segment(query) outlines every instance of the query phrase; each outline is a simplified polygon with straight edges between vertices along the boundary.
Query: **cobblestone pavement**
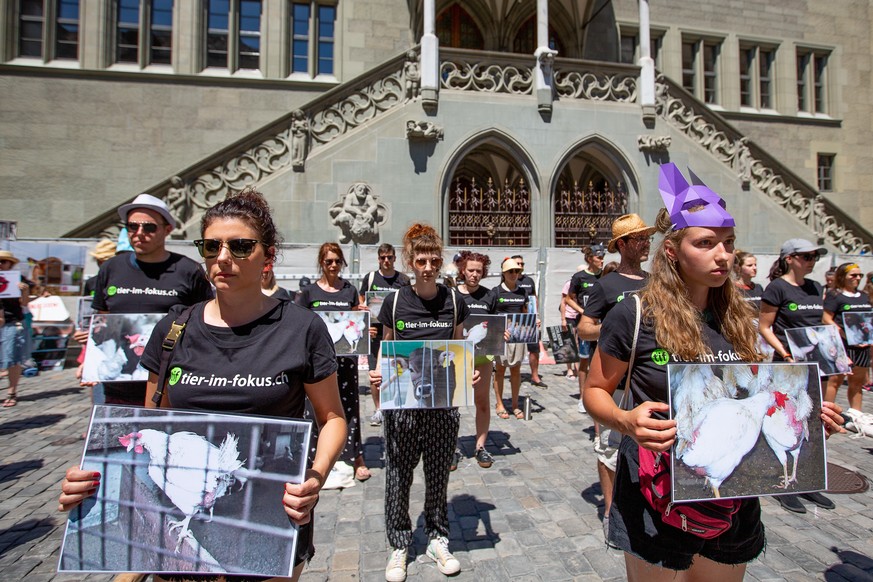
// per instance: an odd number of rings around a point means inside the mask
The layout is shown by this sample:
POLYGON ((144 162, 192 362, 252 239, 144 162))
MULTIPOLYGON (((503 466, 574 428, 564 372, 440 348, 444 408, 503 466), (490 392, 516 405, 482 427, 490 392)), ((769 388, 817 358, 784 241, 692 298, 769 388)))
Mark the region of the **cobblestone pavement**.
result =
MULTIPOLYGON (((623 580, 623 556, 604 547, 599 511, 602 506, 591 442, 593 435, 591 419, 577 412, 576 383, 561 376, 562 366, 542 366, 548 389, 522 385, 522 394, 532 394, 533 421, 492 418, 489 445, 497 460, 490 469, 481 469, 473 458, 473 414, 463 411, 460 446, 466 455, 449 483, 451 532, 450 547, 463 565, 458 580, 494 581, 623 580)), ((65 518, 56 512, 58 484, 66 467, 79 461, 89 405, 88 393, 77 386, 71 370, 21 380, 19 406, 0 410, 0 445, 3 455, 0 471, 0 581, 111 580, 110 576, 57 575, 55 571, 65 518)), ((746 580, 873 580, 873 491, 832 496, 838 507, 831 511, 811 509, 806 515, 789 514, 770 499, 762 502, 768 541, 766 553, 749 566, 746 580)), ((388 556, 383 519, 384 476, 380 430, 364 422, 365 455, 374 477, 345 490, 324 492, 317 511, 316 555, 301 578, 305 581, 381 581, 388 556)), ((829 461, 868 475, 873 474, 873 439, 838 436, 829 440, 829 461)), ((409 564, 409 580, 435 580, 444 578, 424 555, 425 539, 422 534, 423 476, 419 467, 412 491, 412 514, 419 527, 415 540, 415 561, 409 564)), ((370 396, 362 396, 362 416, 368 418, 373 408, 370 396)), ((867 397, 866 411, 873 411, 873 397, 867 397)), ((843 389, 839 401, 845 405, 843 389)))

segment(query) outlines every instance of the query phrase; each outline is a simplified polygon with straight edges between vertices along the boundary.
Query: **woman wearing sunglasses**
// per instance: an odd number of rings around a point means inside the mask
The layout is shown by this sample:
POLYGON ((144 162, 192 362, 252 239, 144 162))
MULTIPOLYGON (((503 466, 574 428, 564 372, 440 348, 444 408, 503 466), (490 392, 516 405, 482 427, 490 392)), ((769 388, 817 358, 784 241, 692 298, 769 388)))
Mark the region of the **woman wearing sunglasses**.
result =
MULTIPOLYGON (((852 362, 852 375, 839 374, 828 377, 826 388, 824 394, 825 400, 833 401, 840 386, 848 380, 847 396, 850 408, 843 413, 848 420, 846 428, 873 437, 873 416, 861 412, 862 402, 862 386, 866 380, 870 364, 870 341, 865 341, 848 345, 842 313, 873 311, 868 293, 858 290, 864 274, 856 263, 845 263, 837 267, 834 278, 834 289, 825 295, 822 323, 837 326, 849 358, 852 362)), ((869 335, 873 330, 866 330, 869 335)), ((858 331, 863 331, 859 326, 858 331)))
MULTIPOLYGON (((505 355, 497 358, 495 362, 494 386, 496 397, 496 415, 502 419, 509 419, 509 414, 504 405, 503 397, 504 379, 506 368, 510 370, 511 405, 514 416, 518 419, 524 419, 524 412, 518 407, 518 400, 521 382, 521 365, 526 353, 526 344, 513 344, 506 344, 505 355)), ((527 313, 528 296, 526 291, 517 284, 518 280, 522 273, 522 268, 513 258, 506 258, 501 265, 502 282, 491 291, 497 299, 497 313, 513 314, 518 313, 527 313)))
MULTIPOLYGON (((342 269, 347 265, 340 244, 325 241, 321 246, 318 253, 318 266, 321 276, 316 282, 301 289, 295 299, 298 304, 313 311, 334 311, 367 310, 366 305, 360 304, 357 290, 351 283, 340 276, 342 269)), ((337 356, 339 390, 349 431, 347 442, 340 459, 354 465, 356 480, 365 481, 372 476, 364 461, 360 428, 360 416, 357 361, 357 356, 337 356)))
MULTIPOLYGON (((207 274, 216 289, 216 298, 195 305, 182 335, 172 353, 171 365, 186 371, 172 386, 166 386, 160 407, 302 419, 306 397, 312 403, 320 430, 317 454, 300 485, 284 484, 281 500, 277 489, 275 500, 292 521, 300 525, 292 580, 298 579, 304 562, 314 555, 312 514, 321 488, 342 448, 347 434, 336 382, 336 366, 332 341, 320 318, 292 303, 265 296, 261 291, 261 273, 274 263, 279 239, 267 203, 260 194, 250 189, 222 201, 205 212, 201 225, 202 239, 194 242, 205 260, 207 274), (268 386, 238 387, 234 379, 239 376, 272 379, 268 386), (215 382, 199 382, 204 378, 224 378, 220 388, 214 388, 215 382)), ((150 372, 145 406, 152 407, 160 366, 163 340, 184 307, 177 306, 156 326, 141 361, 150 372)), ((71 467, 62 483, 59 510, 69 511, 98 490, 100 474, 71 467)), ((220 580, 218 576, 185 575, 184 579, 220 580)), ((226 576, 227 580, 247 580, 264 578, 226 576)))
MULTIPOLYGON (((409 514, 409 495, 413 480, 413 470, 422 458, 425 478, 425 532, 430 539, 425 555, 436 562, 440 573, 451 575, 460 571, 460 562, 450 553, 448 544, 449 526, 447 506, 447 486, 459 429, 460 415, 457 408, 383 410, 386 463, 385 490, 385 517, 387 538, 393 551, 384 573, 388 582, 401 582, 406 579, 408 549, 413 540, 412 524, 409 514)), ((456 291, 436 282, 442 266, 443 241, 432 227, 416 223, 405 232, 403 240, 403 256, 414 275, 414 282, 385 297, 378 320, 384 325, 384 341, 399 340, 442 340, 463 339, 463 322, 469 315, 469 309, 456 291)), ((381 362, 370 374, 371 385, 381 387, 381 362)), ((479 376, 474 372, 474 386, 479 376)))
MULTIPOLYGON (((785 333, 786 329, 816 326, 822 325, 823 309, 823 290, 819 283, 807 277, 813 270, 818 259, 828 252, 825 248, 817 246, 805 239, 790 239, 783 244, 778 258, 772 265, 769 276, 770 281, 761 298, 759 321, 759 332, 764 339, 775 351, 773 362, 794 362, 785 333)), ((806 509, 797 495, 782 495, 774 497, 784 509, 797 513, 806 513, 806 509)), ((800 496, 825 509, 833 509, 836 505, 821 493, 807 493, 800 496)))

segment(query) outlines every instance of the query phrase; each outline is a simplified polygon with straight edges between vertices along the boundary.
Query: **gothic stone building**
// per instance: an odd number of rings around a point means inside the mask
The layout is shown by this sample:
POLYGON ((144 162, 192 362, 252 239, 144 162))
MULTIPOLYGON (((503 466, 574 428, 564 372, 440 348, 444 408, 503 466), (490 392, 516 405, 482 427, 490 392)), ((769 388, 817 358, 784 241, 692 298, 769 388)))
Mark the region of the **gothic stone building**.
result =
POLYGON ((452 245, 537 249, 570 247, 606 238, 614 216, 633 210, 651 223, 661 202, 657 192, 658 164, 667 160, 690 167, 726 199, 739 225, 739 242, 745 248, 772 252, 786 237, 820 238, 833 249, 848 253, 870 250, 873 215, 869 193, 873 177, 871 6, 870 2, 794 0, 779 3, 667 0, 375 0, 0 0, 0 219, 17 220, 20 237, 92 237, 117 231, 116 207, 144 191, 166 198, 184 226, 178 236, 193 238, 201 211, 230 191, 254 185, 268 196, 288 242, 319 243, 327 238, 360 243, 396 242, 413 219, 434 223, 452 245))

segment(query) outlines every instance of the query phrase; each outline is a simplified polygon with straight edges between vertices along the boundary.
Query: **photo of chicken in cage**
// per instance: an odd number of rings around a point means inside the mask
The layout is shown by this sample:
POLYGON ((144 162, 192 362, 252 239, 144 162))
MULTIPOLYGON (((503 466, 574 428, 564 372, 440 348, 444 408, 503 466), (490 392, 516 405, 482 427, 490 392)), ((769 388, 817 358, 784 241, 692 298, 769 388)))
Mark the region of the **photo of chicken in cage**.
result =
POLYGON ((509 332, 509 338, 506 342, 512 344, 520 343, 527 344, 540 342, 540 331, 537 322, 537 315, 532 313, 510 313, 506 314, 507 322, 507 329, 509 332))
POLYGON ((139 363, 154 327, 167 314, 92 314, 90 324, 82 376, 83 382, 113 382, 146 381, 149 373, 139 363))
POLYGON ((506 315, 478 315, 472 314, 462 323, 465 340, 473 343, 475 356, 503 356, 505 352, 506 340, 506 315))
POLYGON ((822 403, 818 368, 816 364, 763 363, 759 364, 668 364, 669 399, 671 418, 676 420, 676 440, 671 450, 672 502, 813 492, 827 489, 825 436, 819 416, 822 403))
POLYGON ((550 326, 546 329, 549 340, 549 345, 553 355, 556 364, 571 363, 580 361, 580 353, 576 338, 571 329, 563 329, 562 326, 550 326))
POLYGON ((873 311, 849 311, 842 314, 845 333, 847 344, 851 346, 865 346, 873 344, 873 311))
POLYGON ((321 317, 327 326, 330 335, 337 355, 368 355, 370 351, 370 338, 369 334, 370 320, 370 311, 316 311, 315 313, 321 317))
POLYGON ((270 576, 288 576, 292 573, 298 530, 283 511, 281 501, 285 483, 300 483, 304 479, 312 421, 101 405, 93 408, 81 468, 102 473, 98 491, 69 514, 58 567, 58 572, 172 572, 227 573, 270 576))
POLYGON ((822 376, 851 373, 852 366, 836 325, 824 325, 819 326, 787 329, 785 331, 792 357, 795 362, 814 362, 818 364, 822 376))
POLYGON ((394 409, 428 409, 472 406, 474 402, 473 395, 474 349, 470 342, 458 340, 438 340, 408 341, 382 341, 381 346, 381 364, 382 382, 380 392, 380 405, 383 410, 394 409))

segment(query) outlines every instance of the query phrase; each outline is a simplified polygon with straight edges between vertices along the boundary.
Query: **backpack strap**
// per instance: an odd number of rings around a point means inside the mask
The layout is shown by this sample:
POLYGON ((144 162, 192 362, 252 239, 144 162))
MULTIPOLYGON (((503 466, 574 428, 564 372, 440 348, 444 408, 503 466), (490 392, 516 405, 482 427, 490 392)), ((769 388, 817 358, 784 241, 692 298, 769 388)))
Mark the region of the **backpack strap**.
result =
POLYGON ((641 300, 635 292, 632 296, 635 304, 635 318, 634 333, 624 390, 620 404, 620 409, 627 410, 626 406, 630 403, 630 392, 631 374, 633 367, 637 346, 641 322, 641 300))
POLYGON ((159 408, 164 394, 164 390, 167 379, 167 375, 172 357, 172 353, 182 336, 187 323, 193 310, 196 305, 192 305, 185 308, 173 322, 166 336, 162 342, 162 347, 161 360, 158 375, 157 389, 151 401, 159 408))

